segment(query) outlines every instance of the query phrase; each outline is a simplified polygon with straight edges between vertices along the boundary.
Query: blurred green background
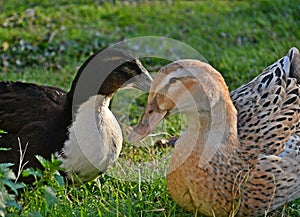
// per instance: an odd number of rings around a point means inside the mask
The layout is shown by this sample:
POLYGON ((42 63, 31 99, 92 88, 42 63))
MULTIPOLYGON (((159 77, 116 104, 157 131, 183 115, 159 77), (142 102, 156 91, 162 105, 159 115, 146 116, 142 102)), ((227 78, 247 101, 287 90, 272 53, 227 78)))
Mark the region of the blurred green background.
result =
MULTIPOLYGON (((29 1, 8 0, 0 2, 0 44, 2 48, 0 60, 1 66, 0 79, 9 79, 38 80, 43 83, 52 83, 69 89, 70 82, 76 71, 76 67, 80 66, 87 57, 95 51, 111 45, 124 39, 141 36, 164 36, 184 42, 198 51, 216 68, 224 75, 231 88, 238 86, 256 75, 270 63, 285 54, 291 46, 298 46, 300 35, 300 10, 299 1, 158 1, 107 1, 93 0, 57 1, 35 0, 29 1)), ((157 69, 153 64, 149 64, 150 69, 157 69)))

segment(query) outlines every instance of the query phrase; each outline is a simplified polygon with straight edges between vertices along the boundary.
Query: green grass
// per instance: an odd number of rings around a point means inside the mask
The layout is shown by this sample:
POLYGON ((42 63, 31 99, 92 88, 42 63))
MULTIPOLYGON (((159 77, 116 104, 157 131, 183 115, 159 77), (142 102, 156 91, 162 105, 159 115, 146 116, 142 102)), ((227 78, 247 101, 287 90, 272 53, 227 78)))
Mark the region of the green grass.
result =
MULTIPOLYGON (((0 2, 0 80, 19 80, 57 86, 68 90, 78 68, 90 54, 124 39, 142 36, 160 36, 169 37, 184 42, 198 51, 217 69, 222 73, 231 90, 248 81, 261 72, 261 70, 283 55, 293 46, 300 48, 300 1, 282 1, 278 0, 253 2, 249 1, 203 1, 199 2, 187 1, 146 2, 134 1, 118 2, 120 1, 82 0, 71 1, 63 0, 56 1, 42 0, 8 0, 0 2)), ((54 205, 45 197, 46 191, 42 188, 32 196, 29 189, 17 200, 18 204, 27 204, 21 214, 25 216, 178 216, 193 216, 180 208, 173 202, 168 192, 162 172, 149 168, 139 176, 137 172, 140 164, 150 161, 158 163, 162 157, 167 157, 170 151, 153 146, 135 146, 125 143, 120 160, 133 160, 134 166, 132 180, 115 178, 112 171, 97 180, 77 188, 54 186, 56 193, 54 205), (151 180, 151 175, 157 178, 151 180)), ((119 92, 113 102, 116 115, 128 125, 136 123, 143 109, 145 96, 140 97, 133 105, 129 97, 124 101, 117 100, 118 94, 122 99, 122 92, 119 92), (131 113, 129 120, 122 118, 122 112, 117 108, 123 108, 131 113)), ((185 123, 185 119, 178 116, 165 122, 160 131, 167 131, 169 136, 178 135, 185 123)), ((157 71, 166 61, 148 58, 142 60, 150 71, 157 71)), ((299 216, 300 208, 299 202, 292 202, 285 212, 285 216, 299 216)), ((9 208, 9 215, 18 217, 18 208, 9 208)), ((148 140, 152 145, 155 141, 148 140)))

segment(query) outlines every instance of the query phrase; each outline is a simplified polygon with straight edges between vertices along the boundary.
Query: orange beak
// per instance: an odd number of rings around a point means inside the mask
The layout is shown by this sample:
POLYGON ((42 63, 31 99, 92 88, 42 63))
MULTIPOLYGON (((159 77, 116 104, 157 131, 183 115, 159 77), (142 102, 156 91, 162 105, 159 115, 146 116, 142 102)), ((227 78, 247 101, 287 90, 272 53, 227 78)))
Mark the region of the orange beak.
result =
POLYGON ((139 123, 135 127, 133 131, 129 136, 129 138, 128 136, 129 142, 136 142, 142 139, 151 133, 154 128, 158 125, 165 116, 167 113, 167 111, 163 111, 157 108, 157 106, 154 110, 152 104, 148 104, 142 117, 142 118, 139 123))

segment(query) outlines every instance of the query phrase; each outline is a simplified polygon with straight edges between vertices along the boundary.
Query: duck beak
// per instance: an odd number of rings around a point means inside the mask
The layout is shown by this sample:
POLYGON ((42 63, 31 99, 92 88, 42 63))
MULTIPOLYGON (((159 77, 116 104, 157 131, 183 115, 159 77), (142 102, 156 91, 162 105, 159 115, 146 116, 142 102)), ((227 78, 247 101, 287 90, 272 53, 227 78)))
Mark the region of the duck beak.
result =
MULTIPOLYGON (((134 72, 130 74, 135 74, 135 76, 124 84, 122 88, 135 88, 143 91, 148 93, 150 89, 151 84, 153 80, 151 76, 147 70, 137 58, 133 63, 134 65, 134 72)), ((128 68, 127 69, 128 71, 128 68)))
POLYGON ((128 138, 130 143, 135 142, 136 142, 142 139, 151 133, 154 128, 158 125, 165 116, 167 113, 167 111, 163 111, 159 109, 155 109, 154 111, 152 104, 148 104, 142 117, 142 118, 138 124, 131 133, 128 138))
POLYGON ((151 84, 153 80, 148 71, 144 68, 144 70, 142 70, 142 73, 138 75, 136 79, 137 79, 133 84, 132 82, 132 87, 133 87, 148 93, 150 89, 151 84))

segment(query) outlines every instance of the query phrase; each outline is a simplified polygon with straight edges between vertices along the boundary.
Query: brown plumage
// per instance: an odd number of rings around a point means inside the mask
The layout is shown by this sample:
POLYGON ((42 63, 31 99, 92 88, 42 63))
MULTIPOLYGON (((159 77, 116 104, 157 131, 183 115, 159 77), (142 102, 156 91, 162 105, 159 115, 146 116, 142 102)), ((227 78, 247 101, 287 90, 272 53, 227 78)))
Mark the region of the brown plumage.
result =
POLYGON ((167 175, 168 187, 175 202, 184 209, 210 216, 226 216, 233 214, 240 216, 259 216, 271 211, 300 196, 300 158, 299 154, 300 140, 298 132, 299 128, 300 57, 299 52, 296 48, 292 48, 287 55, 268 67, 258 76, 247 84, 230 93, 221 74, 209 65, 196 60, 180 60, 170 64, 161 69, 153 81, 148 99, 148 104, 142 119, 129 138, 133 141, 142 139, 155 127, 168 112, 173 112, 176 106, 178 110, 186 114, 189 121, 188 129, 180 136, 175 145, 167 175))

